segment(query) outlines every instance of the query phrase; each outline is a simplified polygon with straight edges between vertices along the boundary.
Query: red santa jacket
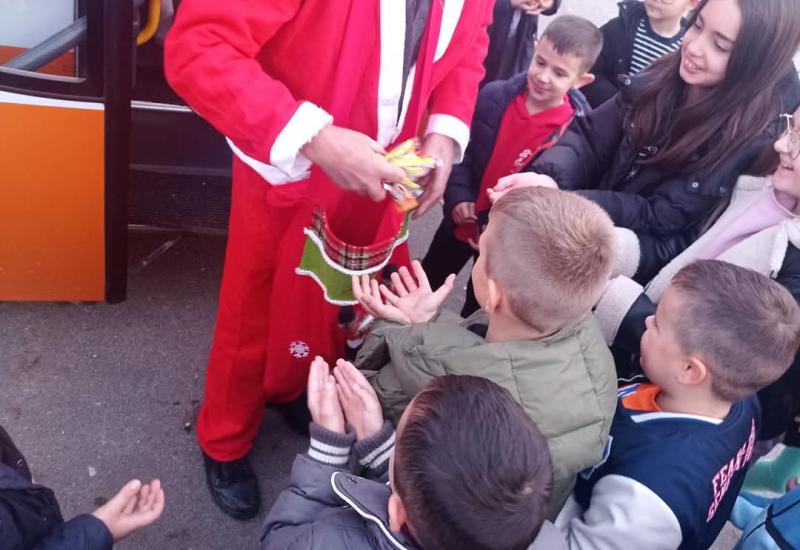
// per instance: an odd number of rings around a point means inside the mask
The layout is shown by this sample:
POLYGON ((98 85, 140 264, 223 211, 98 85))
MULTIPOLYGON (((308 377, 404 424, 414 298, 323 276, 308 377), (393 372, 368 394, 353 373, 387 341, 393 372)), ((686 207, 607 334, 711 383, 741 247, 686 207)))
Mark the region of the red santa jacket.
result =
MULTIPOLYGON (((273 185, 307 179, 310 162, 298 152, 329 121, 367 134, 386 147, 402 133, 404 116, 397 122, 397 100, 401 88, 405 2, 391 0, 183 0, 166 44, 165 71, 170 84, 195 110, 227 137, 236 155, 273 185), (347 107, 337 109, 333 83, 348 74, 355 96, 347 107), (399 32, 399 40, 390 37, 399 32)), ((430 22, 439 10, 440 26, 436 30, 435 52, 424 79, 408 78, 415 88, 404 99, 418 108, 430 115, 426 133, 438 132, 454 138, 463 152, 466 146, 477 89, 483 74, 482 62, 488 45, 486 29, 491 20, 492 0, 433 0, 430 22)), ((415 126, 415 119, 405 126, 415 126)))

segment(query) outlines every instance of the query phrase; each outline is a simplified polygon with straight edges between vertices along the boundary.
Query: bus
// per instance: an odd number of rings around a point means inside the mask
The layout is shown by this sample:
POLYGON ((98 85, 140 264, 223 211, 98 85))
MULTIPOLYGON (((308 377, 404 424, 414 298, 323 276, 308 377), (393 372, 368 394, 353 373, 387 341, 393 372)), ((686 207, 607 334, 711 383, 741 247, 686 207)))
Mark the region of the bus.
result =
POLYGON ((230 151, 222 137, 172 93, 163 75, 163 40, 179 0, 0 0, 0 301, 93 301, 120 302, 127 296, 127 231, 140 226, 195 231, 224 232, 230 203, 230 151))

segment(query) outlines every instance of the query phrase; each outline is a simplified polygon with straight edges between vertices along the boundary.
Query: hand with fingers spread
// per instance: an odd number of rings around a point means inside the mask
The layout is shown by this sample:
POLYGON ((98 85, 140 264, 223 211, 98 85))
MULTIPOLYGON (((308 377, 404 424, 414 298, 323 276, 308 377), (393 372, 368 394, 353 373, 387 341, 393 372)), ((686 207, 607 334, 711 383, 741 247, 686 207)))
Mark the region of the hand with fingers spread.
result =
POLYGON ((103 522, 111 534, 114 541, 120 541, 139 529, 152 523, 159 518, 164 508, 164 492, 158 479, 144 485, 138 480, 131 480, 113 497, 104 505, 94 511, 92 515, 103 522))
POLYGON ((376 318, 394 321, 402 323, 412 323, 412 321, 405 312, 390 304, 383 301, 380 288, 384 286, 365 274, 360 276, 352 275, 352 288, 354 296, 364 308, 366 312, 376 318))
POLYGON ((424 188, 423 194, 419 197, 419 205, 412 216, 416 219, 420 217, 428 211, 441 199, 451 172, 457 145, 453 139, 441 134, 433 133, 428 135, 421 148, 421 154, 435 158, 437 162, 436 167, 426 176, 419 181, 420 185, 424 188))
POLYGON ((375 391, 360 371, 350 363, 339 358, 333 372, 336 380, 339 398, 347 423, 355 430, 357 440, 367 439, 374 436, 380 432, 384 423, 380 402, 375 391))
POLYGON ((307 389, 307 403, 313 422, 329 431, 345 434, 345 426, 344 415, 340 404, 336 386, 336 381, 331 373, 328 364, 318 355, 313 361, 310 368, 307 389))
POLYGON ((433 318, 452 289, 455 278, 454 274, 449 275, 441 287, 435 291, 431 289, 428 279, 419 261, 414 260, 412 266, 416 280, 405 266, 391 274, 392 290, 365 276, 353 278, 353 291, 355 296, 368 312, 378 318, 408 323, 424 323, 433 318))

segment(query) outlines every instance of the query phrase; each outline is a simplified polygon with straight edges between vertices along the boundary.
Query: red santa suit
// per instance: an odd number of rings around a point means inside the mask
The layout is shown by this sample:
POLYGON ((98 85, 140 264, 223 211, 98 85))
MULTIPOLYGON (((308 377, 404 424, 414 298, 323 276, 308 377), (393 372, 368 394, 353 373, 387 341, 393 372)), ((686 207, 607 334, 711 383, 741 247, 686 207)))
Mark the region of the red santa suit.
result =
MULTIPOLYGON (((386 147, 410 137, 438 133, 451 137, 464 152, 485 54, 493 1, 485 0, 432 0, 418 55, 405 83, 403 77, 406 5, 400 0, 183 0, 165 46, 165 68, 169 82, 188 104, 226 136, 234 154, 232 202, 228 242, 216 329, 206 379, 206 392, 198 423, 198 439, 203 450, 215 460, 230 461, 246 455, 259 428, 265 402, 285 402, 298 397, 304 387, 311 358, 318 354, 330 361, 341 355, 345 336, 337 323, 338 306, 327 299, 318 281, 297 271, 314 213, 323 211, 334 237, 358 247, 396 236, 403 219, 389 199, 380 204, 339 189, 299 151, 328 123, 363 132, 386 147)), ((404 246, 395 250, 393 261, 404 263, 409 259, 404 246)))

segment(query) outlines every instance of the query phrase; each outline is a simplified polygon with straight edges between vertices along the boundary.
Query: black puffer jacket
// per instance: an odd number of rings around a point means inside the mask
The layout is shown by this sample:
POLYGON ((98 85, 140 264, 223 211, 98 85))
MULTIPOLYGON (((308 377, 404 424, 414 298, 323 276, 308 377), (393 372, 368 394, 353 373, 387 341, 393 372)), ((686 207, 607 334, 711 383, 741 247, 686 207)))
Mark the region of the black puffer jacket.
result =
POLYGON ((527 170, 551 176, 562 189, 576 190, 605 209, 616 225, 656 237, 690 231, 705 219, 717 204, 728 199, 736 181, 772 144, 777 127, 777 116, 783 112, 793 112, 800 102, 800 82, 793 67, 780 83, 783 107, 775 113, 776 125, 741 149, 733 153, 717 170, 707 175, 666 172, 656 167, 643 165, 641 161, 657 153, 659 143, 637 148, 633 145, 630 131, 631 107, 630 97, 642 83, 641 77, 627 77, 622 80, 623 88, 614 99, 605 103, 584 118, 575 120, 558 144, 546 151, 529 166, 527 170))
MULTIPOLYGON (((493 152, 502 120, 511 102, 527 88, 527 73, 523 72, 507 80, 492 82, 479 92, 471 126, 471 137, 462 162, 454 167, 447 184, 444 196, 444 221, 451 223, 453 207, 462 202, 476 202, 482 178, 493 152)), ((576 117, 585 117, 591 109, 580 91, 572 89, 567 93, 576 117)))
MULTIPOLYGON (((538 25, 538 16, 522 14, 513 33, 511 28, 515 10, 509 0, 497 0, 494 7, 492 23, 488 29, 489 39, 489 47, 484 63, 486 73, 481 86, 495 80, 505 80, 520 72, 528 69, 532 58, 534 43, 537 37, 538 25)), ((558 9, 562 0, 555 0, 551 8, 543 12, 543 15, 553 15, 558 9)))
POLYGON ((111 550, 113 543, 112 535, 103 522, 91 515, 81 515, 65 523, 52 490, 32 483, 30 471, 24 458, 15 446, 6 431, 0 426, 0 550, 111 550))

